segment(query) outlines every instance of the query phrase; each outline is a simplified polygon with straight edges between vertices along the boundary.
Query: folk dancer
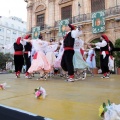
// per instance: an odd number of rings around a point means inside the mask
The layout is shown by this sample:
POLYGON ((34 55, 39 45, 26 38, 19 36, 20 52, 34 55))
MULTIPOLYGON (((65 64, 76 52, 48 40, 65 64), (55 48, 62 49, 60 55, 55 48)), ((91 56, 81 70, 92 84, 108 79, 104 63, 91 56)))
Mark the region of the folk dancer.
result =
POLYGON ((100 47, 100 62, 101 68, 103 75, 104 76, 100 78, 109 78, 109 71, 108 64, 110 52, 109 51, 110 47, 109 49, 109 41, 108 37, 104 34, 103 35, 102 34, 100 38, 101 42, 95 43, 90 43, 90 45, 94 45, 100 47))
MULTIPOLYGON (((31 76, 29 74, 28 69, 30 68, 31 64, 31 52, 32 46, 30 42, 25 42, 24 47, 24 57, 26 65, 26 67, 25 78, 31 78, 31 76)), ((31 35, 27 35, 23 38, 26 39, 30 39, 31 37, 31 35)))
POLYGON ((42 79, 46 80, 49 72, 50 72, 51 68, 51 67, 48 61, 47 60, 47 59, 44 52, 45 47, 49 45, 49 42, 43 41, 43 39, 41 35, 39 35, 39 39, 33 40, 28 40, 30 43, 31 41, 31 43, 34 48, 36 52, 33 58, 32 63, 29 69, 28 70, 29 73, 39 72, 40 74, 40 78, 39 78, 36 80, 42 79))
POLYGON ((80 79, 84 80, 86 77, 86 70, 88 67, 88 65, 84 57, 84 52, 85 54, 84 49, 84 43, 85 45, 84 41, 78 38, 75 39, 74 49, 75 53, 73 57, 73 61, 75 72, 76 77, 75 80, 79 80, 80 79), (82 72, 82 77, 81 75, 82 72))
POLYGON ((63 44, 64 48, 64 51, 61 62, 61 66, 64 71, 68 72, 68 76, 69 76, 67 80, 67 81, 72 82, 74 82, 74 71, 73 60, 74 50, 74 46, 75 38, 77 38, 81 33, 82 35, 82 30, 81 32, 80 27, 75 30, 75 27, 73 25, 69 24, 68 25, 67 27, 66 25, 66 29, 65 29, 67 33, 64 40, 63 44))

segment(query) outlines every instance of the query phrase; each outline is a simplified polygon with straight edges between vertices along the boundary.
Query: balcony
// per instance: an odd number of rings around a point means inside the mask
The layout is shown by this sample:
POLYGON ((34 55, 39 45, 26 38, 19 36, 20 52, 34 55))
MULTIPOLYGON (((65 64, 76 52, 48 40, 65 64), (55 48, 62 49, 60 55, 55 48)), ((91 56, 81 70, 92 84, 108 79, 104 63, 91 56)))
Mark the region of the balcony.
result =
POLYGON ((40 30, 43 30, 48 29, 48 25, 44 24, 37 23, 37 26, 40 26, 40 30))
MULTIPOLYGON (((71 18, 69 18, 70 24, 72 24, 80 22, 84 22, 91 21, 91 13, 87 13, 89 14, 83 14, 76 16, 75 16, 71 18)), ((116 7, 112 7, 110 8, 105 10, 105 16, 106 18, 117 15, 118 14, 120 14, 120 6, 114 6, 116 7)), ((60 19, 59 21, 55 21, 55 27, 58 27, 59 25, 60 19)))
MULTIPOLYGON (((91 13, 87 13, 89 14, 83 14, 76 16, 75 16, 71 18, 69 18, 70 24, 73 24, 81 22, 91 22, 91 13)), ((115 16, 120 15, 120 6, 114 6, 116 7, 112 7, 110 8, 105 10, 105 17, 107 18, 115 16)), ((56 20, 54 26, 49 26, 45 24, 42 24, 42 26, 39 22, 37 25, 37 26, 41 26, 41 31, 45 30, 48 29, 46 30, 53 28, 58 28, 59 27, 59 23, 61 20, 57 21, 56 20)))

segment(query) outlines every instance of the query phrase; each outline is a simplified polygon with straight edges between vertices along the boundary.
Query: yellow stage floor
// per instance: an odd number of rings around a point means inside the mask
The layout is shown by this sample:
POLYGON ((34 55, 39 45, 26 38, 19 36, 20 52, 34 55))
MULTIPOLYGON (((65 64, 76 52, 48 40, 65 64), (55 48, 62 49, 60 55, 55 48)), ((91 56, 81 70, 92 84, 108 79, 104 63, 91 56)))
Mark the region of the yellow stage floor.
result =
POLYGON ((39 76, 37 75, 32 79, 25 79, 23 74, 20 78, 16 79, 14 74, 1 74, 0 77, 0 83, 7 82, 7 84, 11 86, 12 87, 5 89, 7 90, 0 90, 0 104, 1 104, 17 108, 24 110, 46 117, 51 118, 54 120, 101 120, 98 116, 98 109, 102 102, 107 102, 108 98, 109 99, 119 105, 120 101, 120 95, 119 97, 120 91, 120 76, 116 75, 112 75, 110 79, 101 79, 99 74, 98 76, 92 77, 88 76, 86 80, 82 81, 70 82, 65 82, 64 79, 63 79, 56 77, 49 79, 46 81, 38 81, 35 79, 39 76), (34 96, 34 89, 40 86, 41 86, 46 89, 47 94, 48 94, 46 98, 44 100, 36 99, 34 96))

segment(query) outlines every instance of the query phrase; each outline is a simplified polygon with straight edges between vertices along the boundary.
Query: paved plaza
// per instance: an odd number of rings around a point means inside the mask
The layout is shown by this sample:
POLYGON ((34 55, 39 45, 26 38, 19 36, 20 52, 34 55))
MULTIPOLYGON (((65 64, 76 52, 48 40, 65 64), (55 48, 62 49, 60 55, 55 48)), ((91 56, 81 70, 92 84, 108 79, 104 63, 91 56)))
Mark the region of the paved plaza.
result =
POLYGON ((94 77, 90 77, 92 76, 88 75, 87 79, 83 81, 81 80, 74 82, 65 82, 64 79, 60 78, 56 76, 47 80, 48 81, 38 81, 36 80, 38 76, 37 74, 33 79, 25 79, 23 74, 20 78, 16 79, 14 74, 0 74, 0 83, 6 82, 11 87, 6 89, 7 90, 0 90, 0 104, 1 104, 12 107, 17 108, 31 112, 38 115, 53 119, 54 120, 101 120, 98 116, 98 109, 100 105, 104 102, 107 102, 108 99, 117 104, 119 104, 120 102, 120 95, 119 97, 120 91, 120 76, 118 75, 111 75, 111 79, 101 79, 99 74, 94 77), (48 94, 46 98, 42 100, 40 99, 36 99, 34 96, 34 89, 38 87, 41 86, 46 89, 47 94, 48 94))

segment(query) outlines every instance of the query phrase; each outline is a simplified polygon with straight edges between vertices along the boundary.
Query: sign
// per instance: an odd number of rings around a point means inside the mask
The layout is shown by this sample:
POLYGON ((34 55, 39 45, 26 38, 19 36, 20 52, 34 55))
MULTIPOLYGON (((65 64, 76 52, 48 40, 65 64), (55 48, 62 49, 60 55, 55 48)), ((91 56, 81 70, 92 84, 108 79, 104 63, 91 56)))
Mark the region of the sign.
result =
POLYGON ((58 36, 65 36, 66 32, 65 33, 65 28, 69 23, 69 19, 64 19, 66 20, 61 20, 59 23, 59 31, 58 36))
POLYGON ((32 30, 32 39, 37 39, 39 37, 40 33, 40 26, 36 26, 38 27, 33 27, 32 30))
POLYGON ((93 13, 92 14, 92 32, 94 33, 98 33, 106 31, 105 30, 105 11, 101 11, 93 13))

